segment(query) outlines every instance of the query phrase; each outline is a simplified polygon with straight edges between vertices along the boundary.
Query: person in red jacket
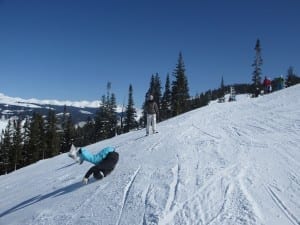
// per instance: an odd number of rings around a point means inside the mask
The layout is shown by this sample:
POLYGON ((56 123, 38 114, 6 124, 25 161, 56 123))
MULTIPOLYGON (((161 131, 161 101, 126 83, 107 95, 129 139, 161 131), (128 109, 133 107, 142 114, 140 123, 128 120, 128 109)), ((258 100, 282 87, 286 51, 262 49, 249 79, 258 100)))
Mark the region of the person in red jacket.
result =
POLYGON ((263 82, 264 90, 265 95, 266 93, 270 93, 272 90, 271 79, 266 77, 265 75, 265 78, 263 82))

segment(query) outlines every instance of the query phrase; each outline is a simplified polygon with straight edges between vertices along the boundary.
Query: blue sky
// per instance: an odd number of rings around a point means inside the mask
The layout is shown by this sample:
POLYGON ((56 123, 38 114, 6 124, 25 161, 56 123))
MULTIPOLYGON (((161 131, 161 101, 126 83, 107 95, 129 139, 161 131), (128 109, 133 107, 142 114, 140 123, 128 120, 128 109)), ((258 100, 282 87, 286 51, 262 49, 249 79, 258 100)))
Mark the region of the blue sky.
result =
POLYGON ((295 71, 299 76, 300 66, 299 54, 300 50, 300 0, 253 0, 249 1, 231 0, 150 0, 112 0, 108 1, 100 0, 0 0, 0 77, 1 81, 0 92, 12 97, 65 100, 98 100, 106 91, 106 83, 110 81, 118 102, 127 101, 129 84, 133 86, 134 101, 137 107, 141 107, 152 74, 159 73, 164 88, 167 72, 171 75, 177 63, 179 52, 183 54, 191 95, 216 88, 220 85, 222 75, 226 84, 251 82, 252 66, 255 54, 254 47, 258 37, 261 42, 263 62, 262 73, 272 78, 286 73, 289 66, 293 66, 295 71))

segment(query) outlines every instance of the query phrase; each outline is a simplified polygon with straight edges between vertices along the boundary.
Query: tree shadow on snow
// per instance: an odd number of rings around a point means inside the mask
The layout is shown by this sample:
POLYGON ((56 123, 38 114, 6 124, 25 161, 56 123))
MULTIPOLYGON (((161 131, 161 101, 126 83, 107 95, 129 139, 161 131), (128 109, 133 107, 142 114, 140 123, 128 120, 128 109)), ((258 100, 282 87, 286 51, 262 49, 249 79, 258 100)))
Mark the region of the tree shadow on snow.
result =
MULTIPOLYGON (((49 198, 52 198, 61 196, 65 194, 67 194, 74 191, 83 186, 82 182, 76 182, 78 183, 71 184, 65 187, 63 187, 47 194, 43 195, 38 195, 29 199, 26 200, 1 213, 0 214, 0 218, 14 212, 27 207, 34 204, 49 198)), ((93 181, 93 179, 92 179, 90 183, 94 182, 93 181)))

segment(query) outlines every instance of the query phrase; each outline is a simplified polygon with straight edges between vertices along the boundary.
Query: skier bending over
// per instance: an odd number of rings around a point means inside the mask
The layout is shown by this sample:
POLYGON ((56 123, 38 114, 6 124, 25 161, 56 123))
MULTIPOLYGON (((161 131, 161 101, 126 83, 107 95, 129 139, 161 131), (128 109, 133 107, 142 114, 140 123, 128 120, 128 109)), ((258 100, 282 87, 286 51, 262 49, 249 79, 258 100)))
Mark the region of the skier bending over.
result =
POLYGON ((111 147, 106 147, 96 154, 91 154, 87 149, 83 148, 76 148, 73 144, 68 155, 73 159, 80 164, 84 163, 83 162, 83 161, 87 161, 95 165, 93 166, 88 170, 83 179, 83 183, 86 184, 88 183, 90 175, 93 174, 94 178, 97 179, 101 179, 109 174, 115 167, 117 163, 119 158, 119 154, 115 151, 115 148, 111 147))

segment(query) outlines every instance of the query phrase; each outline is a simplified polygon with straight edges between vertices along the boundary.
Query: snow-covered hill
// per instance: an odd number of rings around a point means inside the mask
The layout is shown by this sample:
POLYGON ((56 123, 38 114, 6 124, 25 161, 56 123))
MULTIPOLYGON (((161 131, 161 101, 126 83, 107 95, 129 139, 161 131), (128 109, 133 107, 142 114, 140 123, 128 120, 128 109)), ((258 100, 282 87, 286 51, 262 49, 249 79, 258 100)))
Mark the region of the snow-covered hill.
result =
POLYGON ((159 134, 144 137, 145 130, 136 131, 94 144, 86 147, 93 153, 106 146, 116 146, 120 156, 120 160, 115 170, 107 177, 100 181, 93 180, 87 185, 81 184, 81 179, 91 164, 86 162, 81 165, 76 164, 65 154, 39 162, 8 175, 0 176, 0 224, 45 225, 71 224, 100 225, 141 225, 154 224, 165 225, 169 224, 216 225, 262 224, 269 225, 300 225, 300 85, 254 99, 237 97, 237 102, 210 105, 158 124, 159 134))

